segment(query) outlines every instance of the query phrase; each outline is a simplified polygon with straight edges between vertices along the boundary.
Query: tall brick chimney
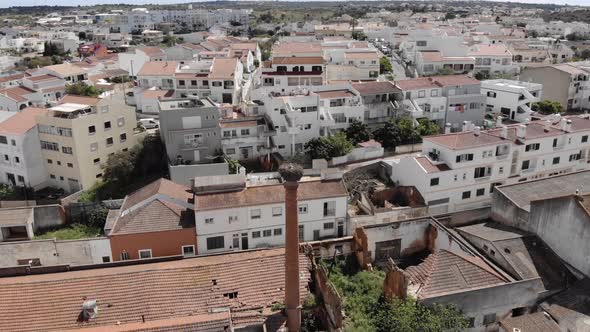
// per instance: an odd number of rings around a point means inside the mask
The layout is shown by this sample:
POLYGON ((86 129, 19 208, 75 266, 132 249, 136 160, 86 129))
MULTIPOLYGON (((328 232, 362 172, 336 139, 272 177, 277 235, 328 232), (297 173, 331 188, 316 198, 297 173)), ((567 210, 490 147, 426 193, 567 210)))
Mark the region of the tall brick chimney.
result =
POLYGON ((285 303, 287 315, 287 327, 289 332, 296 332, 300 330, 301 318, 301 314, 299 284, 299 250, 298 217, 298 209, 297 196, 298 182, 301 178, 303 174, 303 169, 300 165, 289 163, 285 163, 280 167, 279 172, 284 181, 285 195, 286 224, 285 241, 285 303))

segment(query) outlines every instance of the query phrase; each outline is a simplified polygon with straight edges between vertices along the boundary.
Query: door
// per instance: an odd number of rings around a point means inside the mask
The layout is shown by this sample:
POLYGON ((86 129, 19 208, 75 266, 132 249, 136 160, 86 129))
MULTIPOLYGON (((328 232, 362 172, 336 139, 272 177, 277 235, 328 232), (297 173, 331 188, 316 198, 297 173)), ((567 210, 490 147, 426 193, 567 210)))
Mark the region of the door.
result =
POLYGON ((318 241, 320 238, 320 230, 314 230, 313 233, 313 239, 314 241, 318 241))
POLYGON ((247 250, 248 248, 248 233, 242 233, 242 239, 241 237, 242 245, 241 249, 243 250, 247 250))
POLYGON ((342 222, 338 222, 337 233, 337 237, 343 237, 344 235, 344 223, 342 222))
POLYGON ((192 153, 194 153, 194 159, 192 159, 196 162, 200 161, 200 151, 198 150, 196 150, 192 153))
POLYGON ((304 242, 305 240, 304 227, 305 226, 300 224, 299 226, 298 224, 298 228, 299 242, 304 242))
POLYGON ((387 261, 388 258, 396 259, 400 257, 401 239, 395 239, 397 240, 392 240, 377 242, 375 244, 375 262, 382 262, 387 261))
POLYGON ((231 103, 233 102, 232 98, 232 94, 228 93, 223 93, 222 96, 222 102, 225 103, 231 103))

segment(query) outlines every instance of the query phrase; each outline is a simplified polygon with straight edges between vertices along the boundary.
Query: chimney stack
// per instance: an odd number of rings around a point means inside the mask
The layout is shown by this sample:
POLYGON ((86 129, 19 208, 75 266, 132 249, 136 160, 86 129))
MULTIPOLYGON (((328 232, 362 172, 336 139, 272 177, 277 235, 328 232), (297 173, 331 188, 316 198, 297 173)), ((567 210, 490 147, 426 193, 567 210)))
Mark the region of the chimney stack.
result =
POLYGON ((287 327, 289 332, 296 332, 300 330, 301 320, 300 294, 299 283, 299 256, 298 211, 297 195, 298 183, 303 175, 303 168, 299 165, 291 163, 283 163, 279 169, 279 172, 284 181, 285 195, 286 224, 285 239, 285 303, 287 315, 287 327))
POLYGON ((572 121, 569 119, 567 119, 566 122, 565 127, 565 131, 567 132, 571 132, 572 121))
POLYGON ((450 123, 446 123, 445 125, 444 132, 446 134, 450 134, 451 132, 451 125, 450 123))
POLYGON ((469 131, 470 126, 470 122, 468 121, 463 121, 462 130, 462 132, 466 132, 469 131))
POLYGON ((508 137, 508 130, 507 126, 503 125, 501 127, 501 131, 500 135, 502 139, 507 139, 508 137))
POLYGON ((474 134, 475 136, 479 136, 480 134, 481 128, 478 126, 477 125, 474 129, 474 134))
POLYGON ((527 126, 522 124, 517 127, 517 138, 524 139, 526 136, 526 130, 527 126))

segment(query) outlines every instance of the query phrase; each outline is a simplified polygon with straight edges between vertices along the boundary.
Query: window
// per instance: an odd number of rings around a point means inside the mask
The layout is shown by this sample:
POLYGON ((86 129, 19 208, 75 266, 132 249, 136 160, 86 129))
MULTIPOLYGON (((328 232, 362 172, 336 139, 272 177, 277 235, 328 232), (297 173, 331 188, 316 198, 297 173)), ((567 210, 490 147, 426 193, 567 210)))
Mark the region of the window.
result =
POLYGON ((95 158, 93 161, 94 164, 99 164, 100 162, 100 158, 95 158))
POLYGON ((18 182, 23 183, 25 182, 25 180, 23 176, 19 175, 17 177, 18 182))
POLYGON ((466 191, 462 193, 462 199, 469 199, 471 196, 471 191, 466 191))
POLYGON ((6 136, 0 136, 0 143, 3 144, 7 144, 7 140, 6 136))
MULTIPOLYGON (((45 141, 40 141, 41 147, 41 149, 56 151, 59 151, 59 147, 57 143, 45 141)), ((0 137, 2 137, 1 135, 0 137)))
POLYGON ((53 163, 52 159, 47 159, 47 163, 50 164, 52 164, 53 163))
POLYGON ((110 121, 106 121, 105 123, 104 121, 104 129, 107 130, 111 129, 111 123, 110 121))
POLYGON ((109 110, 109 106, 102 106, 101 108, 101 112, 103 113, 107 113, 109 110))
POLYGON ((303 205, 299 205, 298 208, 299 214, 306 214, 308 212, 308 208, 307 204, 301 204, 303 205))
POLYGON ((229 216, 228 218, 228 222, 230 223, 238 221, 238 217, 236 216, 229 216))
POLYGON ((112 137, 110 137, 106 139, 106 144, 107 146, 111 146, 112 145, 114 141, 112 137))
POLYGON ((222 86, 222 82, 220 81, 214 81, 213 83, 212 81, 212 86, 215 87, 220 87, 222 86))
POLYGON ((505 167, 499 167, 498 172, 499 174, 503 174, 504 168, 505 167))
POLYGON ((531 151, 536 151, 540 149, 540 143, 535 143, 533 144, 529 144, 525 146, 525 150, 526 152, 531 151))
POLYGON ((103 256, 102 258, 102 262, 105 263, 109 263, 110 261, 110 257, 108 256, 103 256))
POLYGON ((186 256, 193 256, 195 253, 195 246, 193 245, 184 245, 186 246, 182 246, 182 254, 186 256))
POLYGON ((334 223, 332 222, 327 222, 329 223, 324 223, 323 225, 323 229, 325 230, 334 229, 334 223))
POLYGON ((472 161, 473 159, 473 153, 468 153, 470 154, 464 154, 456 156, 456 162, 459 163, 459 162, 472 161))
POLYGON ((491 91, 488 91, 487 93, 487 97, 496 98, 496 93, 491 91))
POLYGON ((483 325, 488 325, 496 322, 496 313, 490 313, 492 314, 488 314, 484 315, 483 321, 483 325))
POLYGON ((588 142, 588 135, 584 135, 583 137, 582 135, 581 142, 584 143, 588 142))
POLYGON ((73 154, 73 151, 72 147, 68 147, 64 146, 62 148, 62 152, 66 154, 73 154))
POLYGON ((180 80, 178 81, 179 85, 180 86, 185 86, 185 80, 180 80))
POLYGON ((274 236, 278 236, 282 235, 282 228, 276 228, 273 230, 273 234, 274 236))
POLYGON ((260 231, 253 231, 252 234, 252 238, 260 238, 261 234, 260 231))
POLYGON ((20 163, 20 160, 18 156, 15 156, 14 161, 15 159, 15 163, 20 163))
POLYGON ((421 46, 422 47, 427 46, 427 41, 417 41, 416 44, 417 46, 421 46))
POLYGON ((254 209, 250 211, 251 219, 260 219, 261 217, 261 210, 259 209, 254 209))
POLYGON ((71 163, 67 163, 67 167, 72 168, 73 168, 73 164, 71 163))
POLYGON ((298 232, 299 242, 304 242, 305 237, 304 228, 305 230, 304 225, 300 224, 299 226, 298 224, 298 232))
POLYGON ((272 210, 272 215, 275 216, 281 216, 282 214, 282 207, 273 207, 272 210))
POLYGON ((205 224, 213 224, 214 222, 214 218, 205 218, 205 224))
POLYGON ((96 133, 96 129, 94 125, 88 127, 88 131, 89 135, 92 135, 96 133))
POLYGON ((224 242, 224 236, 218 236, 214 237, 210 237, 206 239, 207 245, 207 250, 210 250, 221 249, 225 247, 224 242))
POLYGON ((121 135, 120 133, 120 142, 125 142, 127 138, 126 135, 126 133, 122 133, 121 135))
POLYGON ((61 165, 61 161, 57 161, 57 163, 56 161, 57 165, 61 165))
POLYGON ((425 90, 419 90, 418 93, 418 97, 420 98, 424 98, 426 93, 425 90))
POLYGON ((235 154, 235 148, 230 148, 226 149, 226 154, 231 155, 235 154))
POLYGON ((4 156, 4 160, 6 161, 10 161, 8 160, 10 159, 8 155, 5 154, 4 156))
POLYGON ((559 164, 560 162, 560 157, 554 157, 552 163, 554 165, 559 164))
POLYGON ((477 189, 476 192, 476 196, 483 196, 485 193, 485 188, 479 188, 481 189, 477 189))
POLYGON ((335 201, 330 201, 332 202, 324 202, 323 211, 323 215, 324 217, 331 216, 335 216, 335 201))
POLYGON ((52 179, 56 179, 56 176, 54 174, 50 174, 50 178, 52 179))
POLYGON ((241 131, 241 135, 244 136, 250 135, 250 130, 248 129, 242 129, 241 131))
POLYGON ((13 139, 11 139, 11 144, 12 146, 16 146, 16 141, 13 139))
POLYGON ((97 151, 98 147, 98 143, 91 143, 90 146, 90 151, 92 152, 97 151))
POLYGON ((150 249, 142 249, 138 251, 139 255, 139 259, 147 259, 152 258, 152 250, 150 249))
POLYGON ((569 156, 569 160, 570 162, 572 161, 576 161, 581 159, 581 155, 582 153, 581 151, 575 154, 573 154, 569 156))
POLYGON ((438 91, 437 89, 433 89, 432 91, 431 89, 431 97, 437 97, 438 95, 438 91))
POLYGON ((439 185, 439 178, 432 178, 430 181, 430 186, 435 186, 439 185))
POLYGON ((475 179, 484 177, 488 177, 491 176, 491 167, 476 167, 474 171, 474 177, 475 179))
POLYGON ((558 140, 556 137, 553 141, 553 145, 551 145, 555 148, 556 146, 557 148, 558 140))
POLYGON ((117 119, 117 123, 118 127, 121 127, 125 125, 125 119, 124 117, 120 117, 117 119))
POLYGON ((100 173, 96 175, 95 178, 100 179, 98 178, 102 178, 103 175, 104 174, 100 173))
POLYGON ((528 170, 530 167, 530 160, 526 160, 522 162, 522 165, 521 169, 524 170, 528 170))
POLYGON ((121 260, 129 260, 129 254, 127 252, 123 251, 120 256, 121 256, 121 260))
POLYGON ((272 236, 272 230, 263 230, 263 237, 268 237, 272 236))

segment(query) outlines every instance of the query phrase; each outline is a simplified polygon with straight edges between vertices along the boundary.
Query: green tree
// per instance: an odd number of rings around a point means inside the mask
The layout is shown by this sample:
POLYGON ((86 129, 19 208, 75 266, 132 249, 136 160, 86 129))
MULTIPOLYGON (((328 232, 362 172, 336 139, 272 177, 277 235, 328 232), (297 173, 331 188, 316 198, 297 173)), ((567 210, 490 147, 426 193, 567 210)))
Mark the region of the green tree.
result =
POLYGON ((456 18, 456 15, 453 13, 452 12, 448 12, 447 14, 446 12, 445 19, 446 20, 451 20, 456 18))
POLYGON ((590 49, 585 49, 580 53, 580 57, 585 60, 590 59, 590 49))
POLYGON ((345 155, 351 151, 355 147, 347 138, 345 132, 340 132, 334 135, 325 137, 315 138, 307 142, 304 147, 308 155, 313 159, 325 159, 329 160, 333 158, 345 155))
POLYGON ((58 56, 63 55, 63 53, 57 45, 53 43, 49 42, 45 42, 44 45, 43 57, 44 56, 50 56, 48 57, 54 56, 58 56))
POLYGON ((480 71, 479 71, 473 76, 478 80, 486 80, 490 78, 490 77, 489 73, 480 71))
POLYGON ((538 102, 532 104, 532 110, 536 112, 539 112, 544 114, 548 114, 561 113, 564 111, 562 106, 559 102, 547 100, 542 101, 538 102))
POLYGON ((87 39, 87 35, 85 31, 80 31, 78 34, 79 39, 81 40, 85 40, 87 39))
POLYGON ((441 76, 454 75, 455 73, 453 69, 449 68, 439 68, 437 71, 437 75, 441 76))
POLYGON ((384 125, 383 127, 377 129, 373 134, 376 140, 381 143, 383 147, 388 149, 395 148, 396 146, 401 144, 402 140, 400 130, 397 124, 397 122, 394 118, 390 118, 384 125))
POLYGON ((85 83, 80 82, 76 83, 70 84, 66 86, 66 93, 69 94, 73 95, 86 96, 95 97, 99 96, 101 92, 100 90, 93 86, 86 85, 85 83))
POLYGON ((225 161, 226 163, 227 161, 230 174, 237 174, 239 169, 241 166, 238 160, 233 159, 228 157, 226 157, 225 161))
POLYGON ((414 299, 410 298, 403 300, 398 299, 388 300, 381 297, 373 309, 371 315, 376 332, 405 331, 461 331, 468 327, 468 320, 453 306, 436 305, 429 307, 419 304, 414 299))
POLYGON ((359 143, 368 141, 374 137, 366 124, 358 120, 354 120, 345 131, 346 136, 351 143, 355 145, 359 143))
POLYGON ((103 206, 99 206, 87 213, 87 225, 91 227, 95 227, 101 229, 103 229, 105 224, 108 213, 108 209, 103 206))
POLYGON ((380 66, 380 73, 382 74, 392 72, 393 68, 391 63, 389 59, 385 56, 383 56, 380 60, 379 62, 380 66))
POLYGON ((417 129, 419 135, 422 136, 426 136, 435 135, 440 133, 440 128, 435 122, 427 120, 428 119, 422 119, 418 120, 419 123, 417 129))

